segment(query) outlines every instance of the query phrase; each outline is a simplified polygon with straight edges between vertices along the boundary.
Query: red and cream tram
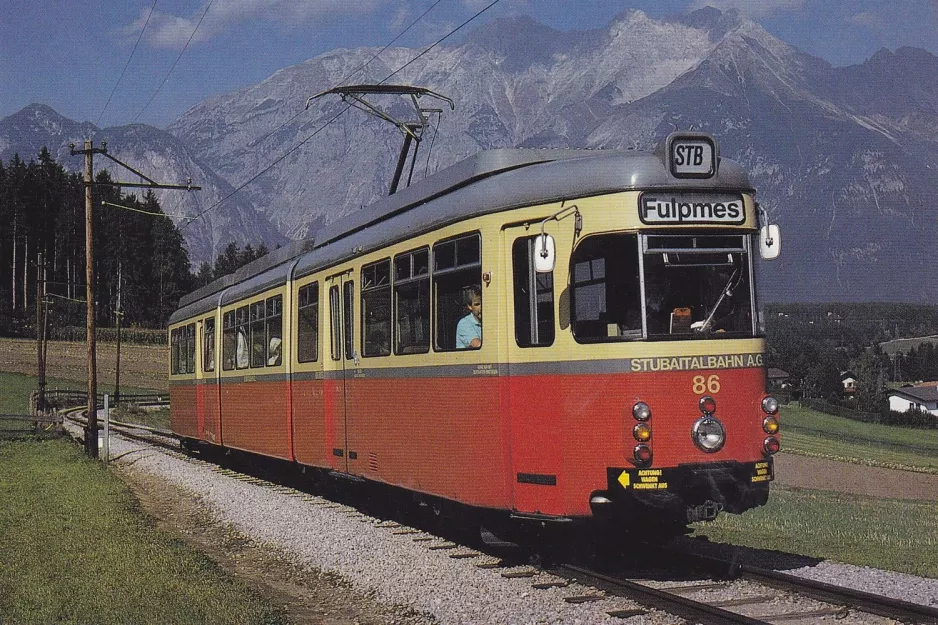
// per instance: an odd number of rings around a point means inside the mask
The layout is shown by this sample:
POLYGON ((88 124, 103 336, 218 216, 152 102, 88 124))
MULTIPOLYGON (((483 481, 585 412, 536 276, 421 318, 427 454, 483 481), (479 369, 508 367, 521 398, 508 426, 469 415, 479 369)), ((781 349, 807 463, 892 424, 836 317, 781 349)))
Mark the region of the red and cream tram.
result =
POLYGON ((190 443, 237 449, 409 490, 429 498, 540 521, 580 519, 602 514, 627 522, 650 517, 682 522, 713 518, 721 510, 738 513, 766 502, 779 440, 778 403, 765 393, 764 342, 757 315, 754 255, 775 256, 778 246, 777 226, 760 227, 748 175, 735 163, 720 157, 716 140, 700 133, 675 133, 654 153, 546 150, 495 150, 478 154, 323 229, 302 249, 286 248, 186 297, 170 320, 172 427, 190 443), (471 325, 477 334, 474 348, 456 337, 471 325))

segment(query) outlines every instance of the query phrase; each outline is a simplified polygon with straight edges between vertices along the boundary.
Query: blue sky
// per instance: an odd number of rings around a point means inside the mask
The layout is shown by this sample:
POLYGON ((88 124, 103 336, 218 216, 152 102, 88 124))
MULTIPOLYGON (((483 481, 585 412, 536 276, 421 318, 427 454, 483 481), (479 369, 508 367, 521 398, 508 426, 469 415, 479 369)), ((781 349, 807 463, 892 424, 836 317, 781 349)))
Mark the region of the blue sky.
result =
MULTIPOLYGON (((429 8, 433 7, 396 45, 427 46, 489 4, 491 0, 161 0, 13 0, 0 0, 0 117, 4 117, 33 102, 46 103, 65 116, 105 127, 138 121, 162 127, 203 99, 260 82, 275 71, 338 47, 384 46, 429 8)), ((656 18, 709 5, 723 9, 737 7, 781 39, 839 66, 862 62, 882 47, 918 46, 938 55, 938 0, 501 0, 467 28, 490 19, 523 13, 562 31, 601 28, 629 7, 639 9, 656 18)))

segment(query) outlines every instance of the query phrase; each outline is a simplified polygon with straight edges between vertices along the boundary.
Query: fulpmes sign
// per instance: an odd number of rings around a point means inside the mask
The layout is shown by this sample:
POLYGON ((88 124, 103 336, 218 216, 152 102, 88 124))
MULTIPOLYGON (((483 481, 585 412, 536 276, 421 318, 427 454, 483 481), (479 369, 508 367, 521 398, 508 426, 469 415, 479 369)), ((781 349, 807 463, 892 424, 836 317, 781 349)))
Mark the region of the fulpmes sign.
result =
POLYGON ((735 194, 717 194, 693 192, 666 192, 647 192, 642 194, 639 203, 640 218, 643 223, 652 225, 659 224, 717 224, 740 225, 745 221, 745 210, 742 196, 735 194))

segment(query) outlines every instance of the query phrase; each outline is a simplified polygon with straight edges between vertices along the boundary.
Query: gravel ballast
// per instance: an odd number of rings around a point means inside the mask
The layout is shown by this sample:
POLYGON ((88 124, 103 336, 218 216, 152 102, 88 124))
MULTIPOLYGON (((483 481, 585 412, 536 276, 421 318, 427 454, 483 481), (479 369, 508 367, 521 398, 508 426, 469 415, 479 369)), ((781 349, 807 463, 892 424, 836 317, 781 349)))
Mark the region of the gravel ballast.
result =
MULTIPOLYGON (((614 597, 582 604, 567 603, 565 597, 598 593, 595 589, 575 584, 562 588, 533 589, 532 582, 546 581, 544 577, 508 579, 501 574, 512 569, 481 569, 476 565, 490 558, 452 559, 449 554, 470 551, 464 548, 432 550, 428 548, 445 541, 423 533, 404 534, 398 528, 315 496, 241 480, 223 473, 207 463, 189 461, 155 448, 116 436, 111 438, 111 456, 127 470, 144 472, 191 493, 206 506, 215 519, 256 542, 266 544, 290 556, 297 564, 344 577, 356 588, 391 604, 409 607, 442 624, 562 623, 567 624, 618 623, 655 625, 675 622, 674 617, 660 612, 623 619, 608 616, 607 611, 640 607, 628 600, 614 597)), ((938 580, 822 561, 819 565, 786 572, 926 605, 938 606, 938 580)))

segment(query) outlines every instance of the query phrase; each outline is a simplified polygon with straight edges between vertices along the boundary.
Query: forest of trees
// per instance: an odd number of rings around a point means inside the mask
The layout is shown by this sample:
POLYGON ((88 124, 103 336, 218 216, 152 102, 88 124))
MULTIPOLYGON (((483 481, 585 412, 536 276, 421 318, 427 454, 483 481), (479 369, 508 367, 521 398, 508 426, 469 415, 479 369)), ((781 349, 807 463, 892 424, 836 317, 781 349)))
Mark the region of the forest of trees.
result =
MULTIPOLYGON (((85 326, 85 218, 84 187, 80 174, 66 172, 43 147, 36 160, 25 162, 15 155, 7 164, 0 162, 0 254, 0 335, 33 335, 36 316, 37 279, 45 281, 51 327, 85 326), (45 275, 40 274, 40 257, 45 275)), ((182 295, 267 253, 266 246, 240 248, 229 243, 213 267, 204 262, 196 276, 192 274, 183 236, 170 219, 165 216, 156 198, 150 190, 141 196, 123 194, 119 188, 104 183, 112 181, 107 170, 97 173, 93 193, 96 324, 102 327, 114 326, 119 293, 124 326, 163 328, 182 295), (103 201, 136 210, 127 210, 109 205, 101 205, 103 201)))
POLYGON ((767 364, 789 372, 791 382, 806 396, 843 402, 841 372, 850 371, 857 378, 857 391, 849 403, 861 410, 880 411, 885 400, 881 391, 888 386, 906 382, 938 380, 938 351, 928 342, 906 353, 887 354, 879 347, 880 343, 900 338, 938 335, 938 306, 881 303, 858 304, 773 304, 765 306, 765 323, 768 347, 767 364))

